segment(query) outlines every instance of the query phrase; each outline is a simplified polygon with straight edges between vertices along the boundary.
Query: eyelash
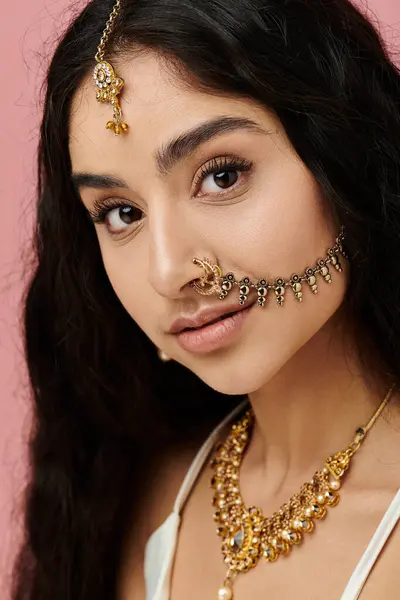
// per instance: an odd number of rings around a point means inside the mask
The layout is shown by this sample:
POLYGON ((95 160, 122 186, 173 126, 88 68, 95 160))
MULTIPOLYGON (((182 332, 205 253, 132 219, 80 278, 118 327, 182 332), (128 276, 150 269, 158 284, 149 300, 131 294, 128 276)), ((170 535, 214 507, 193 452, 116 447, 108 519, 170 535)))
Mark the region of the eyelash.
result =
MULTIPOLYGON (((214 158, 202 167, 200 172, 193 182, 196 189, 208 176, 224 171, 231 171, 246 172, 250 171, 253 165, 252 162, 234 155, 228 155, 214 158)), ((143 212, 140 209, 129 203, 123 204, 119 198, 107 198, 100 200, 95 200, 92 208, 88 211, 92 221, 96 224, 104 224, 108 214, 112 209, 127 207, 143 212)), ((223 191, 220 193, 228 193, 223 191)))
POLYGON ((226 170, 232 171, 247 172, 252 168, 252 163, 245 159, 232 155, 223 156, 214 158, 210 162, 203 165, 199 174, 195 179, 194 184, 196 189, 200 183, 202 183, 207 176, 226 170))
POLYGON ((128 207, 132 209, 135 209, 141 212, 138 208, 133 205, 127 203, 125 204, 122 203, 120 198, 107 198, 100 200, 95 200, 92 208, 88 211, 93 223, 98 224, 104 224, 106 220, 108 214, 112 209, 119 208, 128 207))

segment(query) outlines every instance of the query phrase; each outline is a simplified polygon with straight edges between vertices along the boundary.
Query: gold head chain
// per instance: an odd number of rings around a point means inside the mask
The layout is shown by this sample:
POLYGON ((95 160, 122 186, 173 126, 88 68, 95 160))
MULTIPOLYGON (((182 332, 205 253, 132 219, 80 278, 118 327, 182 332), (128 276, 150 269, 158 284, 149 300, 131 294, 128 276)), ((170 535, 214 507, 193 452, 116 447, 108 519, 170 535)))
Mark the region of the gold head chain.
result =
POLYGON ((122 111, 119 102, 118 97, 125 83, 123 79, 116 74, 112 65, 108 62, 104 60, 105 48, 111 34, 115 26, 115 22, 119 14, 121 2, 117 0, 107 22, 100 41, 95 58, 97 63, 94 69, 93 78, 97 88, 96 98, 98 102, 105 103, 110 103, 113 108, 113 120, 107 121, 106 128, 111 130, 117 135, 128 132, 128 125, 122 120, 122 111))
POLYGON ((226 441, 218 444, 211 462, 213 473, 211 484, 214 491, 213 504, 216 510, 214 517, 217 527, 217 533, 221 538, 221 549, 227 572, 223 586, 218 591, 218 600, 231 600, 233 596, 233 581, 238 574, 244 573, 255 567, 261 559, 271 564, 289 553, 293 547, 300 544, 304 536, 312 532, 316 523, 326 516, 328 508, 336 506, 340 499, 338 492, 341 486, 341 479, 349 468, 352 458, 359 449, 367 435, 386 406, 395 388, 394 384, 366 426, 356 429, 355 437, 347 448, 327 458, 322 468, 315 473, 312 479, 308 482, 270 517, 265 517, 260 508, 253 506, 249 507, 245 505, 240 492, 239 477, 243 457, 251 435, 253 415, 250 409, 232 426, 226 441))

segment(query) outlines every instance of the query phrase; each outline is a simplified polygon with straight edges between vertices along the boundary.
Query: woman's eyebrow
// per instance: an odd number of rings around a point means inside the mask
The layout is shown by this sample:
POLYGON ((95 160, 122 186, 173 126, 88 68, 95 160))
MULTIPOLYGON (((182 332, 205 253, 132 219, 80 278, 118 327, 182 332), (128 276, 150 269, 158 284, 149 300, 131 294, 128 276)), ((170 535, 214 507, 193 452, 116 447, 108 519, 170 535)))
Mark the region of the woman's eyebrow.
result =
MULTIPOLYGON (((155 161, 159 172, 161 176, 165 176, 169 174, 172 168, 189 156, 200 146, 211 139, 229 132, 241 130, 245 130, 264 134, 271 134, 272 131, 263 129, 259 124, 252 120, 244 117, 238 117, 224 116, 211 119, 183 133, 169 141, 155 152, 155 161)), ((74 187, 78 192, 80 188, 87 187, 99 189, 122 188, 130 189, 130 185, 122 179, 111 175, 82 172, 72 173, 72 180, 74 187)))
POLYGON ((155 152, 155 159, 159 173, 163 176, 167 175, 178 162, 180 162, 192 154, 199 146, 213 138, 228 132, 240 130, 246 130, 264 134, 269 134, 273 131, 264 130, 259 124, 252 120, 244 117, 221 116, 210 120, 203 123, 171 140, 155 152))
POLYGON ((83 172, 81 173, 77 172, 72 174, 72 182, 76 190, 79 191, 80 188, 85 187, 89 187, 98 189, 121 188, 129 188, 130 186, 124 180, 111 175, 106 175, 83 172))

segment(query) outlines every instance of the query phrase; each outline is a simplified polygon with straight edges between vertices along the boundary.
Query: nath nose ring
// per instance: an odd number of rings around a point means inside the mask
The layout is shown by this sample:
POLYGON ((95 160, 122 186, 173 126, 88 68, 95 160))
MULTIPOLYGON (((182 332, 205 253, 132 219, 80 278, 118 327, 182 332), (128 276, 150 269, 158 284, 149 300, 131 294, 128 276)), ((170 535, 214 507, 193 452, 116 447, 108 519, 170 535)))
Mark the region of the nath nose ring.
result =
POLYGON ((192 283, 192 285, 197 292, 202 295, 220 295, 221 291, 221 286, 220 281, 222 277, 222 272, 220 268, 217 264, 214 264, 206 258, 202 260, 194 258, 192 262, 204 270, 204 275, 196 279, 192 283))

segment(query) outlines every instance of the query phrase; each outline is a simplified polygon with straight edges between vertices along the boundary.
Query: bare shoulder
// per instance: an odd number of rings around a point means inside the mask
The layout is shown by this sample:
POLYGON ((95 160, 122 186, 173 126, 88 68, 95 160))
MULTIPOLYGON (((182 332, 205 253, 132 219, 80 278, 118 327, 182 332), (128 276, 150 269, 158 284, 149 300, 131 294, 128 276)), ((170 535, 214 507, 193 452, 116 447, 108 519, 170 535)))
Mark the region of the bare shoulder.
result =
POLYGON ((183 480, 194 459, 201 444, 194 444, 178 450, 172 449, 162 455, 146 477, 145 483, 140 490, 140 504, 138 510, 139 518, 135 518, 135 521, 127 533, 122 553, 122 557, 118 579, 117 600, 145 600, 144 571, 144 555, 146 544, 152 533, 158 529, 172 512, 175 500, 183 480))

